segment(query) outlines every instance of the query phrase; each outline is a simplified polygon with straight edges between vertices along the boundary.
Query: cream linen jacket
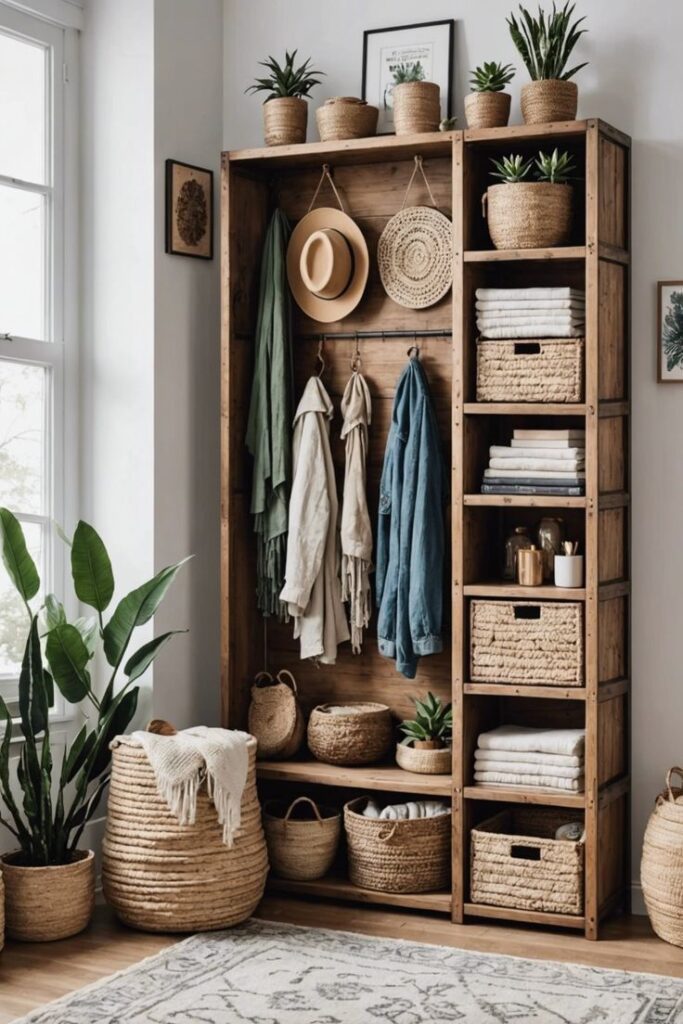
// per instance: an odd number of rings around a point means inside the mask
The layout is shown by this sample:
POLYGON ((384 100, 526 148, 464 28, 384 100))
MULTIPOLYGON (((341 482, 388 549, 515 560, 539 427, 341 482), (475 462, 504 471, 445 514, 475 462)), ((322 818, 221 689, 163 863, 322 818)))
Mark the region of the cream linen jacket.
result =
POLYGON ((300 658, 314 658, 325 664, 335 664, 338 644, 349 639, 349 632, 341 596, 337 489, 329 441, 330 421, 333 415, 332 403, 320 379, 312 376, 308 381, 295 415, 293 442, 293 481, 289 507, 288 541, 284 587, 279 598, 288 604, 290 614, 295 620, 294 637, 300 639, 300 658))

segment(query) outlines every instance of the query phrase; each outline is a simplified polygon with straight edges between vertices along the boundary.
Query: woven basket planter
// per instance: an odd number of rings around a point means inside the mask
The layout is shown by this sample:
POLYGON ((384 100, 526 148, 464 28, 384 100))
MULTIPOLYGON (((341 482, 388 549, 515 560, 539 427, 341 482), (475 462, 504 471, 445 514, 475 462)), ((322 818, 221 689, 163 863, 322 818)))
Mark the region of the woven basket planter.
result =
POLYGON ((549 602, 472 600, 470 611, 471 661, 471 681, 571 687, 584 685, 583 610, 580 602, 549 602))
POLYGON ((561 121, 571 121, 576 118, 578 101, 578 88, 575 82, 553 79, 532 81, 523 86, 521 92, 521 110, 525 124, 531 124, 561 121))
POLYGON ((329 871, 338 850, 341 833, 341 811, 320 806, 306 796, 301 796, 291 802, 270 801, 263 806, 263 821, 271 869, 273 873, 283 878, 306 881, 321 878, 329 871), (298 806, 296 817, 291 815, 298 806), (307 814, 303 818, 302 811, 307 814))
POLYGON ((653 930, 662 939, 677 946, 683 946, 683 789, 672 787, 672 776, 676 774, 683 779, 683 769, 674 766, 667 774, 665 790, 658 796, 645 831, 641 864, 641 883, 646 907, 653 930))
POLYGON ((376 134, 378 115, 378 108, 358 99, 350 97, 336 97, 326 101, 322 106, 316 109, 316 121, 321 141, 331 141, 347 139, 371 137, 376 134))
POLYGON ((88 926, 93 912, 95 895, 95 861, 93 851, 77 851, 70 864, 42 867, 26 867, 17 862, 19 855, 15 853, 5 855, 0 859, 5 891, 5 933, 8 938, 29 942, 42 942, 59 940, 78 934, 88 926))
POLYGON ((506 126, 509 118, 511 103, 511 95, 504 92, 480 91, 482 92, 473 92, 465 96, 464 105, 467 124, 470 129, 489 128, 506 126))
POLYGON ((477 344, 477 401, 518 402, 581 402, 583 394, 584 338, 569 338, 568 339, 498 340, 480 339, 477 344))
POLYGON ((349 878, 354 885, 376 891, 414 893, 440 890, 450 885, 451 849, 451 813, 432 818, 398 821, 387 821, 362 817, 362 813, 368 798, 362 797, 348 802, 344 808, 344 821, 347 843, 349 878))
POLYGON ((393 728, 390 709, 385 705, 368 701, 345 705, 321 705, 313 709, 309 718, 307 739, 309 748, 315 758, 327 763, 345 766, 369 765, 381 761, 390 750, 393 738, 393 728))
POLYGON ((215 809, 203 786, 197 798, 196 819, 193 825, 180 825, 158 793, 154 772, 142 748, 114 744, 106 829, 103 844, 102 878, 105 897, 125 924, 144 931, 190 932, 228 927, 248 919, 263 895, 268 864, 255 781, 256 740, 249 740, 249 769, 241 806, 241 825, 231 850, 224 844, 215 809))
POLYGON ((5 929, 5 893, 2 872, 0 869, 0 951, 4 948, 5 929))
POLYGON ((401 83, 395 86, 392 94, 395 131, 396 135, 414 134, 437 131, 440 123, 440 85, 431 82, 419 81, 401 83))
POLYGON ((306 142, 308 107, 307 101, 299 97, 277 97, 266 101, 263 105, 264 140, 267 146, 275 146, 302 143, 306 142))
POLYGON ((552 809, 515 807, 511 810, 504 811, 481 823, 471 830, 471 853, 470 886, 471 902, 532 911, 578 915, 583 914, 585 841, 554 840, 555 830, 570 819, 571 812, 552 809))
POLYGON ((435 749, 417 749, 411 746, 399 743, 396 748, 396 762, 402 769, 420 774, 430 774, 435 775, 450 774, 452 769, 452 751, 450 747, 446 747, 435 749))
POLYGON ((504 183, 490 186, 483 198, 483 214, 487 218, 489 234, 496 249, 523 249, 556 247, 566 243, 570 238, 572 223, 573 189, 570 185, 544 182, 520 182, 512 184, 504 183))
POLYGON ((298 701, 296 681, 289 670, 280 670, 275 681, 267 672, 260 672, 251 690, 251 700, 248 713, 248 729, 257 741, 257 756, 261 759, 283 759, 291 757, 299 750, 305 736, 305 720, 298 701))

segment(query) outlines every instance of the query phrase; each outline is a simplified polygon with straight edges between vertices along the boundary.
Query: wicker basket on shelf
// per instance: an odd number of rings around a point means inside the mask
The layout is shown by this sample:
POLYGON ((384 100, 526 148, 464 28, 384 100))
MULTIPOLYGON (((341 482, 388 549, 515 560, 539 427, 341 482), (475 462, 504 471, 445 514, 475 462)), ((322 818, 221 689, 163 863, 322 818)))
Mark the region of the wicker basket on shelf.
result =
POLYGON ((517 182, 491 185, 484 195, 482 203, 483 215, 487 220, 490 237, 496 249, 526 249, 556 247, 567 243, 571 234, 573 201, 573 189, 571 185, 545 182, 517 182))
POLYGON ((392 95, 395 131, 397 136, 437 131, 441 116, 440 89, 438 84, 425 81, 412 81, 395 85, 392 95))
POLYGON ((301 746, 305 733, 305 721, 298 699, 298 692, 296 682, 291 672, 283 668, 275 679, 267 672, 259 672, 251 688, 251 700, 248 713, 248 729, 257 741, 257 755, 259 759, 283 759, 293 756, 301 746))
POLYGON ((419 749, 403 743, 398 743, 396 749, 396 762, 402 769, 420 774, 450 774, 452 769, 452 750, 451 746, 432 749, 419 749))
POLYGON ((332 97, 316 110, 316 121, 321 141, 330 141, 370 137, 376 134, 378 115, 378 108, 354 97, 332 97))
POLYGON ((683 789, 672 786, 672 777, 677 774, 683 780, 683 768, 673 766, 667 773, 665 790, 659 794, 645 831, 641 864, 641 883, 646 907, 653 930, 662 939, 677 946, 683 946, 683 789))
POLYGON ((578 88, 575 82, 557 79, 540 79, 525 84, 521 91, 521 110, 525 124, 534 124, 561 121, 573 121, 576 117, 578 101, 578 88))
POLYGON ((502 340, 479 339, 477 343, 477 401, 506 402, 581 402, 583 395, 584 338, 568 338, 564 339, 502 340))
POLYGON ((358 702, 342 705, 325 704, 314 708, 309 719, 307 736, 309 749, 316 759, 328 763, 345 766, 369 765, 381 761, 387 754, 392 744, 393 730, 390 710, 386 705, 372 702, 358 702))
POLYGON ((321 878, 330 870, 338 849, 341 832, 341 811, 321 806, 307 796, 301 796, 290 802, 274 800, 266 802, 263 809, 263 821, 272 872, 282 878, 307 881, 321 878))

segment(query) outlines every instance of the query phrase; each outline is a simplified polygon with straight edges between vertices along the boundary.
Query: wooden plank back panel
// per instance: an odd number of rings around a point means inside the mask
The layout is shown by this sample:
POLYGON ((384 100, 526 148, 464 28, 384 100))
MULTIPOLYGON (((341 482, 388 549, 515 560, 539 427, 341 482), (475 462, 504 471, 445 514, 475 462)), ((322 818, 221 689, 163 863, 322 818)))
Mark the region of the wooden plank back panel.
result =
POLYGON ((628 274, 628 268, 619 264, 600 260, 598 268, 599 334, 600 338, 599 393, 600 401, 625 399, 628 380, 627 353, 627 311, 626 306, 628 274))
POLYGON ((598 238, 601 243, 623 249, 628 247, 628 185, 627 176, 628 154, 626 149, 601 133, 599 140, 599 157, 600 187, 598 211, 598 238))

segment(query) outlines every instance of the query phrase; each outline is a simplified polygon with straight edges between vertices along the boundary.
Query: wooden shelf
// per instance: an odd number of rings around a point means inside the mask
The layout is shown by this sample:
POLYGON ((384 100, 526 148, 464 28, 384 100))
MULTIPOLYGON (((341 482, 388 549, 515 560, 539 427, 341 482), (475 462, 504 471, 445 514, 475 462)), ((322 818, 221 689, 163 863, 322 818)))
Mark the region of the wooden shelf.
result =
POLYGON ((464 413, 470 415, 548 416, 568 416, 581 417, 586 415, 587 409, 586 405, 582 403, 512 403, 490 402, 465 402, 464 407, 464 413))
POLYGON ((563 588, 552 585, 546 585, 530 587, 508 582, 477 583, 467 584, 462 588, 465 597, 480 597, 537 600, 564 600, 583 601, 586 597, 585 588, 563 588))
POLYGON ((357 887, 344 877, 331 875, 314 881, 296 881, 277 878, 271 875, 266 883, 269 891, 289 894, 388 906, 450 914, 452 903, 451 893, 447 891, 420 893, 388 893, 357 887))
POLYGON ((467 494, 462 497, 464 505, 472 507, 510 507, 533 508, 584 508, 588 505, 585 497, 560 496, 548 495, 515 495, 467 494))
POLYGON ((302 761, 257 761, 257 778, 265 780, 322 785, 365 790, 436 795, 450 798, 452 790, 451 775, 425 775, 406 771, 395 765, 362 767, 344 767, 326 764, 315 760, 302 761))
POLYGON ((464 795, 466 799, 512 803, 583 809, 585 805, 585 793, 574 793, 536 787, 507 786, 488 784, 475 784, 464 787, 464 795))
POLYGON ((613 133, 617 131, 604 122, 592 119, 588 120, 583 120, 560 121, 551 123, 529 124, 521 124, 501 127, 489 128, 466 129, 463 134, 465 144, 488 143, 507 143, 513 141, 519 141, 541 139, 560 136, 580 136, 585 134, 589 126, 597 125, 605 133, 613 133))
POLYGON ((524 910, 471 903, 465 903, 464 911, 467 916, 494 919, 519 923, 542 925, 549 927, 562 927, 583 930, 585 923, 584 916, 524 910))
POLYGON ((307 143, 235 150, 223 156, 233 166, 260 164, 269 169, 296 168, 318 166, 327 161, 333 161, 335 165, 380 162, 390 160, 412 160, 417 151, 426 159, 451 156, 454 132, 435 132, 402 136, 398 138, 394 135, 376 136, 368 138, 307 143))
POLYGON ((465 251, 463 258, 466 263, 527 261, 576 260, 585 260, 587 253, 586 246, 569 246, 565 247, 536 249, 515 249, 505 250, 499 249, 471 250, 465 251))
POLYGON ((586 687, 571 687, 540 685, 525 685, 502 683, 478 683, 466 682, 463 686, 464 694, 478 696, 497 696, 531 698, 537 699, 572 700, 586 701, 586 687))

